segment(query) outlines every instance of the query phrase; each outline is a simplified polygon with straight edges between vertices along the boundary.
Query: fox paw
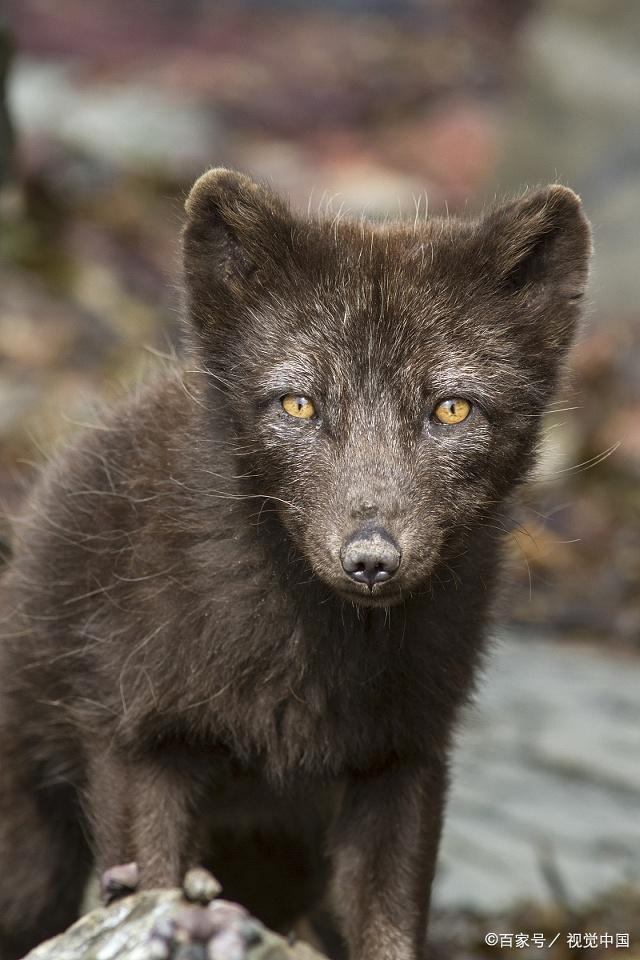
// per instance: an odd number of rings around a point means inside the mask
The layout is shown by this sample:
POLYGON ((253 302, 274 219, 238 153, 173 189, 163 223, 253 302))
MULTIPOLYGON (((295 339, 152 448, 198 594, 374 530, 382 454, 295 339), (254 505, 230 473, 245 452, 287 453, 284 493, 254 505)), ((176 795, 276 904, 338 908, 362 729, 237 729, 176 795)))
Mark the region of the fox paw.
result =
POLYGON ((195 867, 188 870, 184 878, 182 887, 185 898, 191 902, 198 903, 202 905, 206 905, 216 898, 222 889, 215 877, 206 869, 199 867, 195 867))
POLYGON ((100 883, 101 896, 104 904, 108 905, 119 898, 129 895, 136 890, 139 880, 139 873, 136 861, 129 863, 116 865, 104 871, 101 876, 100 883))

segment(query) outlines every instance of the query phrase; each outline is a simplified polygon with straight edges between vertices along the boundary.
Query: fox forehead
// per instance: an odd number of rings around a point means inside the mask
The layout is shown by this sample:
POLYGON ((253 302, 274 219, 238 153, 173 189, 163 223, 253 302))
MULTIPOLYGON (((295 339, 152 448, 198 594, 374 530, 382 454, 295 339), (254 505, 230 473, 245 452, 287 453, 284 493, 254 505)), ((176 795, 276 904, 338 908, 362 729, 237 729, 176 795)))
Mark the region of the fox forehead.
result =
POLYGON ((375 312, 362 296, 356 308, 347 289, 316 307, 319 298, 301 295, 287 300, 269 297, 261 309, 252 311, 255 337, 238 337, 238 351, 250 366, 252 384, 265 398, 280 390, 314 391, 320 389, 335 393, 360 393, 367 388, 385 393, 389 385, 409 392, 422 391, 444 395, 466 388, 480 400, 492 393, 498 384, 504 389, 512 382, 517 385, 523 375, 517 364, 517 340, 506 331, 500 336, 493 331, 479 304, 471 304, 468 311, 480 313, 481 322, 462 323, 459 318, 435 306, 427 291, 423 291, 421 302, 411 311, 406 308, 401 313, 378 302, 375 312))
POLYGON ((293 346, 287 358, 261 370, 255 377, 254 386, 265 399, 282 391, 295 391, 312 394, 318 390, 340 396, 346 393, 362 393, 368 387, 385 394, 388 388, 447 397, 463 390, 479 400, 489 400, 496 386, 504 386, 505 376, 501 366, 493 367, 489 361, 482 361, 461 349, 448 351, 442 358, 436 357, 429 350, 426 358, 408 354, 401 363, 390 366, 389 361, 378 353, 365 358, 365 351, 357 349, 338 355, 332 354, 323 364, 317 354, 302 352, 293 346), (354 377, 352 368, 355 363, 361 368, 362 376, 354 377))

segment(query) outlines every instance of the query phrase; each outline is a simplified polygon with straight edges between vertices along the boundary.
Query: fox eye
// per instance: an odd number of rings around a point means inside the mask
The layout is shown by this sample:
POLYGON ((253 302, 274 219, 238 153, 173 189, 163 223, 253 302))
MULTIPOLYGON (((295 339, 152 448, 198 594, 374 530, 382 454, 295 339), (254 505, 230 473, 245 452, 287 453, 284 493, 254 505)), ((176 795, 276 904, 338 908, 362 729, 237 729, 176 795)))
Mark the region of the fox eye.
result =
POLYGON ((433 415, 436 420, 441 423, 447 425, 455 425, 460 423, 467 419, 471 411, 471 404, 463 398, 456 397, 443 400, 435 407, 433 415))
POLYGON ((281 398, 281 404, 285 412, 290 416, 295 418, 308 420, 316 416, 315 408, 311 400, 304 396, 288 394, 281 398))

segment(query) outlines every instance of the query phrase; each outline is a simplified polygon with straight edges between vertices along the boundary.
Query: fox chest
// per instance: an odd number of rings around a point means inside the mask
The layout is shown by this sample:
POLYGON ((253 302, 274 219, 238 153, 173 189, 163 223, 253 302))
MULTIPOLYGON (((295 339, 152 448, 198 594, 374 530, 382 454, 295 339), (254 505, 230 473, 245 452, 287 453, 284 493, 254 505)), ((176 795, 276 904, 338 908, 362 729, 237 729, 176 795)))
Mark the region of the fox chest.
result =
POLYGON ((300 775, 324 779, 339 778, 350 771, 365 770, 384 763, 391 757, 398 758, 422 752, 428 728, 423 709, 408 709, 408 702, 378 688, 349 687, 334 689, 318 684, 299 687, 273 696, 274 691, 258 691, 249 704, 245 701, 224 718, 226 738, 233 750, 242 757, 259 758, 269 779, 281 781, 300 775))

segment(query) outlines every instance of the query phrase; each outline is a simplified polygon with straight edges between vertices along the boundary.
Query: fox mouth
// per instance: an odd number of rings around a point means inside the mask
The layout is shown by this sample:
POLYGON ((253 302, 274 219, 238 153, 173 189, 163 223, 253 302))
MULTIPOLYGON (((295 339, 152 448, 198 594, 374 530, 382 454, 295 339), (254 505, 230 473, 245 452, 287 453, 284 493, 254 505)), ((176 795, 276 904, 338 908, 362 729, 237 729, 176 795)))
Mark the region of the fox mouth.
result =
POLYGON ((340 584, 338 591, 342 597, 357 605, 365 607, 386 607, 395 605, 401 601, 403 597, 400 587, 396 584, 376 584, 371 588, 364 584, 360 585, 353 583, 340 584))

